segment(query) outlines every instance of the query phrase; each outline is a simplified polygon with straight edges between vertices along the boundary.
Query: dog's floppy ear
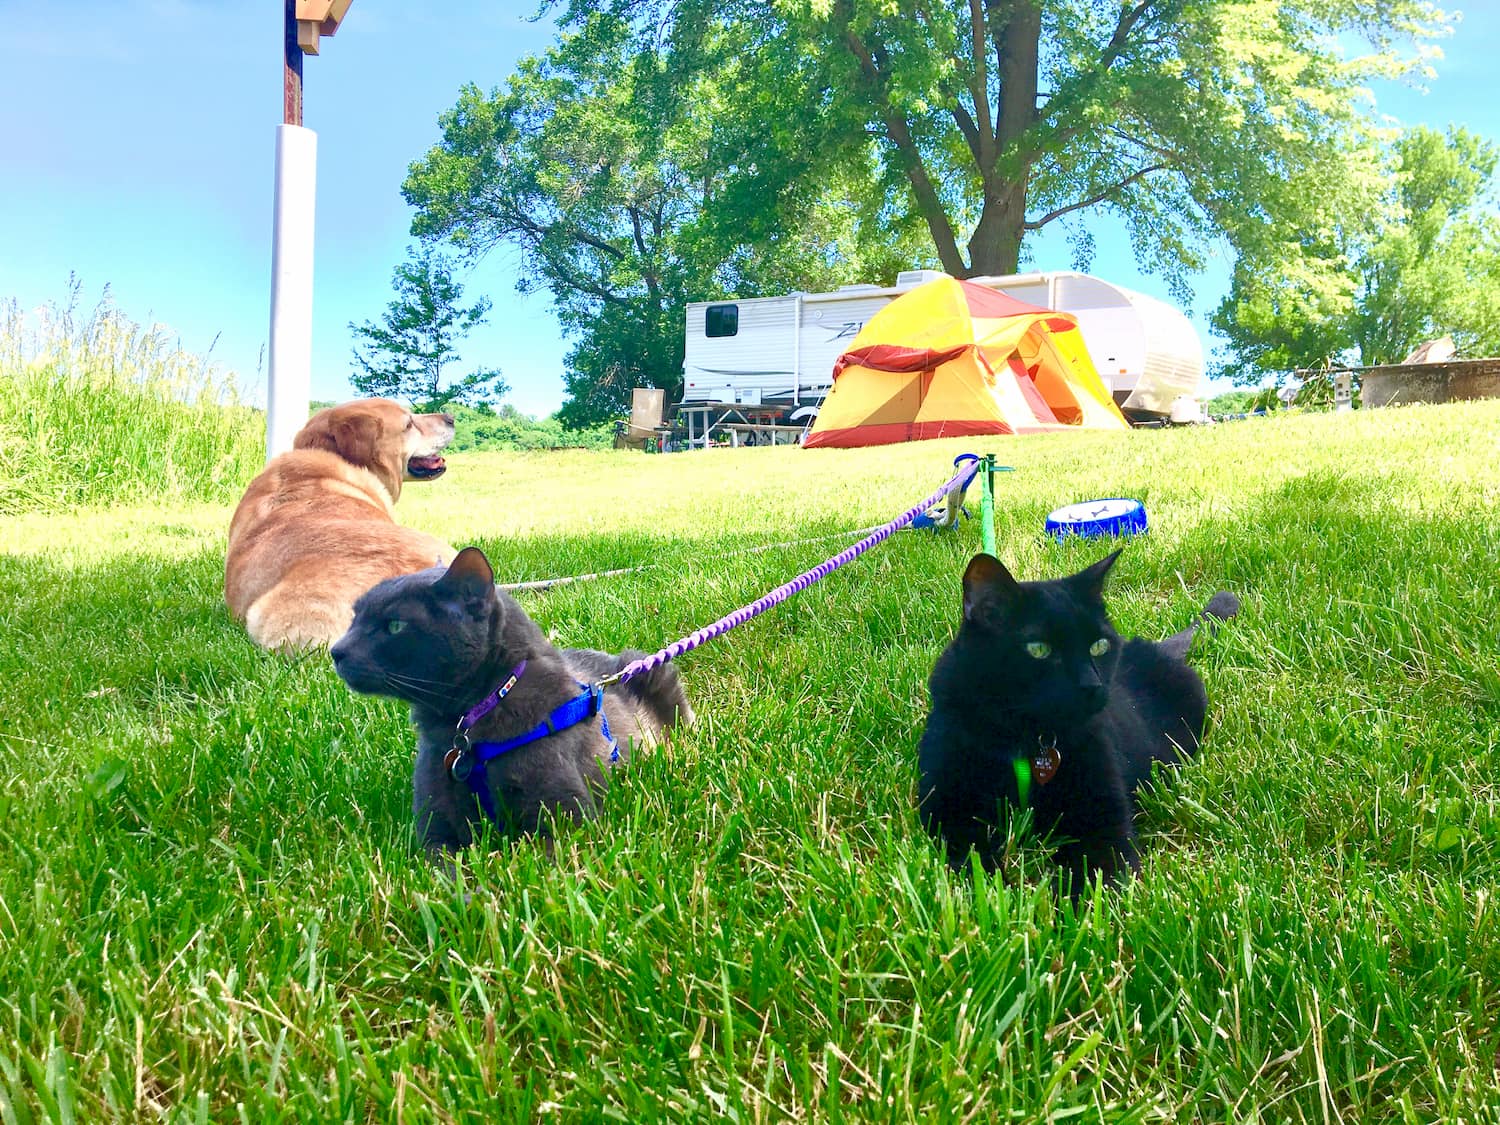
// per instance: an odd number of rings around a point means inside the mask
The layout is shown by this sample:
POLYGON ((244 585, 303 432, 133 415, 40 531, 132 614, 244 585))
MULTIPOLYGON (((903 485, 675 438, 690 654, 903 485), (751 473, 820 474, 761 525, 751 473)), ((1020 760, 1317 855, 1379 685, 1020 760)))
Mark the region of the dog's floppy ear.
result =
POLYGON ((986 553, 981 553, 971 560, 963 576, 963 616, 965 620, 971 619, 978 608, 986 601, 1010 598, 1019 588, 1017 582, 1000 560, 986 553))
POLYGON ((352 403, 344 406, 321 411, 311 419, 294 438, 294 449, 316 449, 334 453, 349 464, 369 470, 382 482, 393 501, 399 499, 403 476, 403 454, 398 442, 381 440, 385 430, 384 422, 372 404, 352 403))
POLYGON ((334 412, 331 407, 316 412, 296 434, 293 440, 293 448, 297 450, 321 450, 337 453, 338 451, 333 432, 334 412))
POLYGON ((331 408, 314 415, 295 437, 293 444, 295 449, 318 449, 336 453, 352 464, 370 468, 375 455, 381 426, 378 418, 364 411, 331 408))
POLYGON ((436 588, 449 595, 466 600, 477 597, 487 599, 494 594, 494 577, 492 568, 483 552, 477 547, 469 546, 461 550, 436 584, 436 588))

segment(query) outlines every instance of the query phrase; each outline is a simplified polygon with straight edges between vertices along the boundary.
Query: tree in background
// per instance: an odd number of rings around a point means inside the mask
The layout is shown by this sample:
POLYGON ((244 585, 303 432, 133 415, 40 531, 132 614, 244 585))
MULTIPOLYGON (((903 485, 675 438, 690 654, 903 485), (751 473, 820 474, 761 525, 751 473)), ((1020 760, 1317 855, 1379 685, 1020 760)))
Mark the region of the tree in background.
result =
POLYGON ((808 66, 781 86, 752 89, 745 76, 760 51, 777 47, 757 40, 757 27, 717 27, 686 36, 641 43, 625 20, 598 13, 580 22, 542 57, 523 60, 505 87, 487 94, 467 85, 441 121, 442 139, 409 173, 402 192, 417 211, 412 232, 426 239, 445 239, 474 257, 502 244, 520 248, 527 268, 522 289, 550 289, 561 326, 573 343, 564 377, 570 396, 562 414, 572 425, 596 422, 627 411, 633 386, 658 386, 680 399, 687 301, 833 287, 847 280, 886 279, 924 257, 917 227, 869 196, 873 151, 864 137, 845 144, 844 161, 820 177, 810 176, 814 153, 797 151, 793 142, 818 75, 808 66))
POLYGON ((565 28, 585 25, 603 11, 633 24, 638 46, 667 40, 685 55, 690 43, 717 38, 727 26, 754 45, 728 77, 739 92, 723 104, 731 119, 787 123, 767 126, 762 159, 739 171, 748 195, 758 179, 823 175, 859 144, 874 144, 875 174, 861 194, 899 187, 903 205, 924 224, 942 269, 958 277, 1015 272, 1027 236, 1058 222, 1070 230, 1077 264, 1086 266, 1092 247, 1078 217, 1102 209, 1116 214, 1128 229, 1140 261, 1183 291, 1185 275, 1203 264, 1210 240, 1225 238, 1239 256, 1316 272, 1322 260, 1298 261, 1297 232, 1318 238, 1373 206, 1380 186, 1362 84, 1373 76, 1391 77, 1419 68, 1422 56, 1399 45, 1440 33, 1444 15, 1425 0, 967 0, 782 0, 566 0, 560 17, 565 28), (786 118, 767 118, 764 106, 780 107, 782 87, 796 90, 803 106, 786 118))
POLYGON ((683 306, 690 300, 836 287, 841 282, 890 280, 898 268, 933 262, 958 277, 1015 272, 1028 236, 1059 223, 1073 241, 1074 265, 1087 269, 1093 248, 1080 217, 1103 210, 1121 219, 1143 267, 1160 273, 1181 297, 1214 242, 1226 243, 1257 277, 1296 276, 1313 293, 1341 286, 1342 263, 1318 251, 1381 203, 1380 160, 1362 84, 1419 70, 1423 55, 1413 45, 1444 30, 1443 13, 1421 0, 837 0, 556 0, 562 38, 545 56, 524 61, 505 89, 486 96, 469 86, 443 121, 443 141, 412 167, 403 190, 417 211, 413 232, 479 253, 498 244, 519 245, 578 346, 568 359, 575 417, 624 407, 632 379, 679 389, 683 306), (625 321, 650 335, 627 352, 616 346, 625 321))
POLYGON ((455 402, 476 405, 501 397, 508 389, 497 370, 479 370, 444 384, 444 370, 461 361, 456 343, 484 320, 491 302, 483 296, 468 308, 461 307, 462 289, 442 257, 430 248, 422 248, 394 270, 393 285, 396 295, 379 323, 350 324, 350 328, 366 347, 363 353, 357 343, 352 356, 363 373, 350 375, 351 384, 362 394, 407 400, 420 412, 438 411, 455 402))
POLYGON ((1358 264, 1359 292, 1352 317, 1351 338, 1362 365, 1398 362, 1424 340, 1451 334, 1461 354, 1476 356, 1500 355, 1500 224, 1493 178, 1500 152, 1495 145, 1459 127, 1444 134, 1420 127, 1405 134, 1395 145, 1396 169, 1393 216, 1379 228, 1358 264))
POLYGON ((1237 262, 1229 294, 1214 315, 1213 324, 1229 341, 1219 369, 1243 383, 1332 363, 1371 365, 1397 362, 1425 340, 1451 334, 1462 355, 1500 355, 1500 225, 1492 182, 1500 149, 1460 127, 1444 134, 1422 126, 1404 133, 1390 147, 1387 159, 1389 187, 1381 205, 1360 223, 1317 245, 1303 245, 1304 258, 1321 258, 1327 269, 1307 274, 1272 274, 1247 261, 1237 262))

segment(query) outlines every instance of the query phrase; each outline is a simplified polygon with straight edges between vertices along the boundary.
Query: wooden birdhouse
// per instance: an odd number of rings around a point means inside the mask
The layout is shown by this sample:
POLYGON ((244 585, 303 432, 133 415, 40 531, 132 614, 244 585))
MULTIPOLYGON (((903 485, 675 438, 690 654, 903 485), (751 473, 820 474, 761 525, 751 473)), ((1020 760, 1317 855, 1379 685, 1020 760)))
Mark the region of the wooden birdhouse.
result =
POLYGON ((321 37, 334 35, 342 19, 351 5, 352 0, 296 0, 297 42, 303 53, 314 55, 319 54, 319 41, 321 37))

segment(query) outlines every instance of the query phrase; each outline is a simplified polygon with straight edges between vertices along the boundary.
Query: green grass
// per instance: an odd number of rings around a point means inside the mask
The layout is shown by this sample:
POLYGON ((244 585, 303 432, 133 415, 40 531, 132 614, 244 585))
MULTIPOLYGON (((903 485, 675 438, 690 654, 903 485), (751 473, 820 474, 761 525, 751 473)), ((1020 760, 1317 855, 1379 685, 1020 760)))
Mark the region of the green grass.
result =
POLYGON ((323 657, 288 660, 257 652, 223 610, 220 573, 231 502, 190 504, 134 489, 111 508, 0 521, 0 1120, 731 1120, 1496 1121, 1500 1002, 1500 672, 1499 403, 1256 420, 1206 429, 928 443, 861 451, 757 449, 659 456, 620 453, 456 454, 444 480, 406 490, 403 520, 487 551, 502 576, 516 580, 653 562, 642 574, 523 598, 558 643, 657 648, 834 553, 837 543, 734 556, 738 548, 882 522, 937 486, 965 445, 1017 466, 999 482, 999 550, 1024 578, 1061 575, 1103 552, 1038 537, 1049 508, 1100 494, 1142 497, 1154 530, 1128 547, 1110 582, 1116 624, 1155 637, 1176 629, 1221 586, 1241 593, 1246 609, 1197 659, 1210 688, 1212 725, 1201 760, 1147 802, 1143 881, 1070 912, 1052 902, 1039 849, 1021 846, 999 878, 950 874, 911 808, 927 673, 957 622, 959 575, 979 533, 904 534, 679 664, 703 723, 664 752, 634 759, 596 822, 566 833, 553 862, 527 844, 471 856, 463 886, 450 885, 412 846, 409 805, 410 732, 401 706, 348 693, 323 657))
POLYGON ((96 505, 134 494, 190 500, 233 501, 265 456, 264 415, 239 404, 230 377, 205 358, 183 351, 159 325, 145 330, 116 310, 107 297, 86 318, 77 314, 78 288, 75 283, 70 300, 25 316, 16 300, 0 300, 0 516, 29 512, 64 512, 82 505, 96 505))

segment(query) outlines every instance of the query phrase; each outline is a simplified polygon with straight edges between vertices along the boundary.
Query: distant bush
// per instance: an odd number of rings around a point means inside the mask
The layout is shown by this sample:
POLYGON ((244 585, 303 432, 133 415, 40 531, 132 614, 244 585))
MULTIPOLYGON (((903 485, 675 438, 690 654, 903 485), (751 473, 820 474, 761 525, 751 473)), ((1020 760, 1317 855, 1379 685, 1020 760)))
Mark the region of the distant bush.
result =
POLYGON ((107 291, 89 316, 78 315, 79 287, 75 281, 65 305, 49 304, 28 317, 15 299, 0 300, 0 514, 108 504, 135 498, 223 501, 233 499, 264 462, 264 414, 240 403, 231 378, 207 357, 186 352, 158 325, 145 330, 114 308, 107 291))
MULTIPOLYGON (((607 449, 613 447, 613 426, 601 426, 582 429, 567 429, 556 415, 540 418, 524 414, 511 405, 474 407, 449 403, 445 410, 455 418, 455 438, 448 448, 449 452, 488 450, 542 450, 568 448, 607 449)), ((330 401, 313 401, 311 411, 336 404, 330 401)))
POLYGON ((581 429, 566 429, 556 415, 538 418, 524 414, 511 405, 504 405, 496 409, 450 406, 450 412, 455 416, 456 434, 450 449, 455 452, 498 449, 537 450, 565 448, 606 449, 613 445, 613 426, 598 426, 581 429))
POLYGON ((1214 417, 1257 412, 1272 412, 1285 409, 1286 405, 1279 396, 1279 386, 1273 385, 1260 388, 1227 392, 1209 399, 1205 405, 1207 413, 1214 417))
POLYGON ((1211 415, 1217 415, 1248 412, 1253 409, 1257 396, 1257 390, 1236 390, 1219 394, 1207 400, 1204 405, 1207 412, 1211 415))

